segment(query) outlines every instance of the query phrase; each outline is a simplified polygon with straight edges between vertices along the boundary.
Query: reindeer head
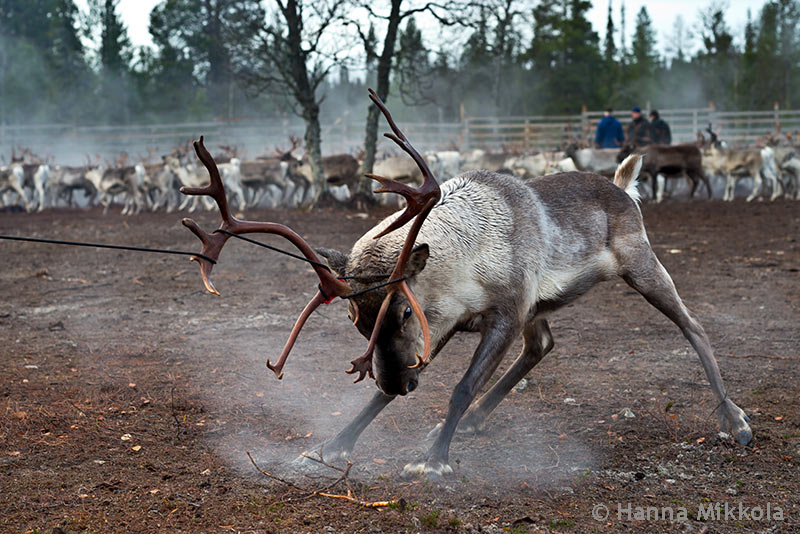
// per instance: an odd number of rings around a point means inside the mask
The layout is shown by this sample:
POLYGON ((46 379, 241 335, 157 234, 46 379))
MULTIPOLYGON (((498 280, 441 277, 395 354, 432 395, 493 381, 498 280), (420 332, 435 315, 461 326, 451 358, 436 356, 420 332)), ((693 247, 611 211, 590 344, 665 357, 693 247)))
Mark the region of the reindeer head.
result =
POLYGON ((423 158, 410 143, 394 122, 387 108, 371 89, 370 97, 383 113, 394 133, 384 135, 395 142, 414 159, 426 179, 421 187, 416 189, 380 176, 366 175, 382 184, 375 192, 394 192, 406 198, 407 204, 405 211, 379 229, 373 239, 379 239, 413 221, 398 252, 396 247, 389 256, 397 258, 390 272, 382 272, 378 279, 382 281, 380 294, 376 285, 359 290, 354 289, 361 277, 351 284, 333 274, 342 268, 341 257, 328 253, 330 268, 321 262, 312 248, 296 233, 286 226, 276 223, 239 220, 230 213, 223 184, 216 163, 204 146, 202 137, 194 146, 197 155, 209 172, 211 184, 202 188, 180 188, 184 194, 211 196, 217 204, 222 218, 221 226, 211 234, 204 231, 191 218, 181 221, 203 242, 202 256, 193 257, 200 265, 204 284, 209 292, 218 294, 210 278, 212 268, 229 237, 249 233, 269 233, 279 235, 289 240, 312 265, 320 281, 319 290, 300 315, 277 363, 273 366, 268 359, 266 364, 280 379, 284 364, 306 320, 317 307, 338 297, 349 299, 352 320, 363 334, 370 330, 368 348, 362 356, 351 361, 352 367, 347 373, 358 373, 357 383, 368 374, 374 378, 372 366, 374 353, 379 343, 381 347, 379 354, 391 354, 392 370, 387 372, 380 366, 385 359, 378 358, 379 386, 389 394, 404 394, 416 387, 416 376, 420 367, 426 363, 431 351, 427 320, 419 303, 409 287, 408 279, 414 277, 423 267, 428 254, 427 246, 414 247, 416 238, 425 219, 440 197, 439 187, 423 158), (407 351, 409 344, 403 348, 401 357, 394 357, 400 349, 400 341, 385 345, 387 337, 397 334, 397 323, 408 322, 412 313, 416 315, 419 331, 422 335, 422 357, 415 350, 407 351), (357 299, 374 292, 362 301, 368 311, 362 320, 357 299))
POLYGON ((626 159, 630 155, 636 151, 635 145, 629 144, 625 144, 620 150, 616 157, 618 163, 620 163, 626 159))
MULTIPOLYGON (((417 355, 424 350, 424 334, 421 322, 414 316, 412 304, 404 294, 395 291, 387 300, 387 291, 382 289, 367 291, 349 301, 349 316, 358 330, 365 338, 370 339, 377 319, 383 312, 383 323, 377 338, 372 359, 372 369, 377 386, 388 395, 404 395, 414 390, 418 384, 419 367, 415 365, 417 355)), ((385 280, 397 257, 397 246, 401 241, 402 235, 393 235, 375 240, 370 233, 359 240, 348 255, 331 249, 317 249, 337 276, 347 279, 356 294, 366 290, 385 280)), ((430 253, 428 245, 423 243, 415 246, 412 250, 406 265, 404 276, 408 285, 413 288, 417 277, 424 269, 430 253)))
POLYGON ((717 149, 721 147, 721 143, 718 139, 718 135, 721 130, 721 124, 718 128, 716 133, 712 129, 712 125, 710 122, 706 130, 710 137, 709 145, 711 149, 712 148, 717 149))

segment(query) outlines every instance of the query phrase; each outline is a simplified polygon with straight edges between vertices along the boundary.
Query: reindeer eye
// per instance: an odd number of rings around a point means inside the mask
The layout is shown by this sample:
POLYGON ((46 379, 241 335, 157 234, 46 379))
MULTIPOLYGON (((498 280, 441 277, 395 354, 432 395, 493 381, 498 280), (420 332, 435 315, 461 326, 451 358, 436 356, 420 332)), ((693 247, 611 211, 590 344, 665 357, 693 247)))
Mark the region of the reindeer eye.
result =
POLYGON ((407 306, 403 314, 403 321, 407 321, 410 317, 412 313, 412 308, 409 306, 407 306))

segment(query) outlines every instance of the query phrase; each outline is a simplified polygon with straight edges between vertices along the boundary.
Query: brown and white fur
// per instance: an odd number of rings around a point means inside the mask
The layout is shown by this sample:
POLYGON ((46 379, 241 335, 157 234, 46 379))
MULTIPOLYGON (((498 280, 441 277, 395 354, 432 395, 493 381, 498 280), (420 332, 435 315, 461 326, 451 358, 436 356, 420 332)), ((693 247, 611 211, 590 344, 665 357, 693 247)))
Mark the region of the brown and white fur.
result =
POLYGON ((739 179, 745 177, 753 177, 753 189, 746 199, 749 202, 756 198, 760 193, 762 185, 762 177, 766 179, 773 191, 770 200, 774 200, 782 193, 782 186, 777 177, 774 154, 772 147, 754 148, 747 148, 735 150, 721 147, 716 143, 716 139, 712 137, 712 142, 703 156, 703 166, 708 174, 724 176, 726 182, 723 200, 732 201, 735 195, 735 188, 739 179))
MULTIPOLYGON (((441 198, 422 226, 405 274, 428 319, 433 358, 457 331, 479 331, 482 337, 466 372, 452 394, 446 420, 433 431, 434 442, 425 457, 405 466, 404 475, 442 476, 453 472, 448 463, 450 443, 457 426, 469 430, 479 429, 500 401, 554 346, 547 318, 549 313, 577 299, 600 281, 621 277, 678 326, 699 355, 716 399, 722 429, 731 432, 742 445, 753 439, 746 415, 727 396, 707 335, 679 298, 672 280, 650 247, 637 202, 636 179, 641 168, 641 158, 632 155, 618 167, 613 183, 597 174, 575 172, 551 175, 525 181, 485 171, 470 171, 441 185, 441 198), (475 403, 476 395, 488 382, 514 340, 522 334, 524 342, 522 352, 502 377, 475 403)), ((327 461, 348 457, 360 433, 395 396, 408 394, 418 383, 420 370, 410 368, 422 346, 421 328, 404 297, 396 292, 377 341, 372 363, 379 392, 344 430, 310 454, 320 453, 327 461)), ((399 214, 394 214, 363 235, 348 255, 329 250, 320 251, 337 274, 365 278, 352 280, 354 291, 376 283, 372 275, 390 273, 407 231, 406 227, 379 239, 372 239, 399 214)), ((379 290, 356 298, 360 316, 356 326, 363 335, 369 336, 383 295, 379 290)))

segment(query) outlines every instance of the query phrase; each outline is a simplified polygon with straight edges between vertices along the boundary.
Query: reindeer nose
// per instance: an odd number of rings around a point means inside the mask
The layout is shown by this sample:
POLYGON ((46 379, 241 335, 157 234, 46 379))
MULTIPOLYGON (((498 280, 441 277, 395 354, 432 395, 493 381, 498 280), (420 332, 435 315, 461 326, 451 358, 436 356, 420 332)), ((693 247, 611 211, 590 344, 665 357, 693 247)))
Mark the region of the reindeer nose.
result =
POLYGON ((418 380, 415 378, 411 378, 406 385, 405 390, 406 388, 406 394, 412 392, 416 389, 418 385, 418 380))

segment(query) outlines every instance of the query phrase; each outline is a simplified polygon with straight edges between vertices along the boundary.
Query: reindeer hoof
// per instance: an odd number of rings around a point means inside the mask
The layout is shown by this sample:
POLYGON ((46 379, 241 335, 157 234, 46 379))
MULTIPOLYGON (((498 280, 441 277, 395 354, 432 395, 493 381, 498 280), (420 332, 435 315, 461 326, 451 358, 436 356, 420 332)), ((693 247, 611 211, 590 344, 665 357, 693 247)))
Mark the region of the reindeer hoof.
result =
POLYGON ((728 399, 726 407, 727 412, 721 416, 720 426, 725 431, 731 434, 740 445, 746 446, 751 444, 753 440, 753 433, 748 423, 750 419, 741 409, 728 399))
POLYGON ((426 478, 434 480, 439 480, 449 476, 453 476, 454 472, 451 466, 445 462, 430 460, 413 462, 406 465, 401 473, 401 477, 405 479, 420 478, 426 478))
POLYGON ((751 445, 753 441, 753 437, 752 430, 747 425, 745 428, 741 429, 733 435, 738 443, 743 446, 747 446, 751 445))

